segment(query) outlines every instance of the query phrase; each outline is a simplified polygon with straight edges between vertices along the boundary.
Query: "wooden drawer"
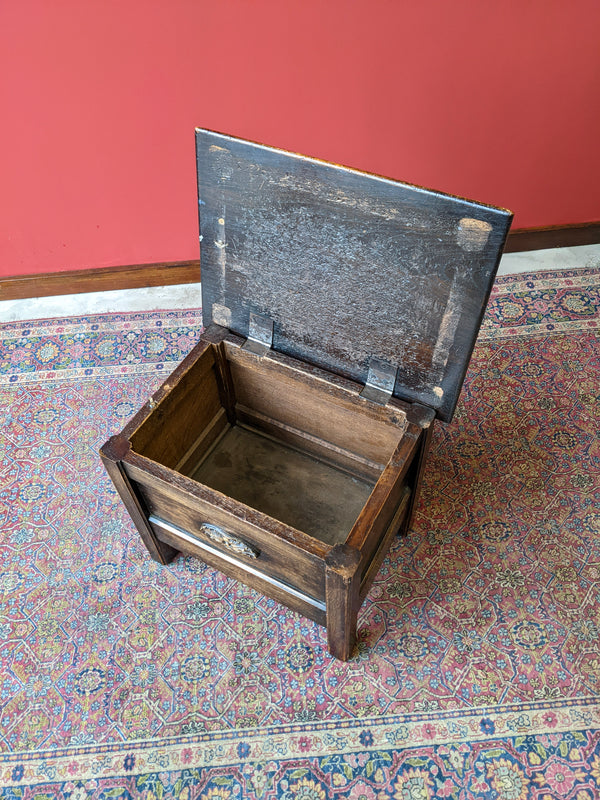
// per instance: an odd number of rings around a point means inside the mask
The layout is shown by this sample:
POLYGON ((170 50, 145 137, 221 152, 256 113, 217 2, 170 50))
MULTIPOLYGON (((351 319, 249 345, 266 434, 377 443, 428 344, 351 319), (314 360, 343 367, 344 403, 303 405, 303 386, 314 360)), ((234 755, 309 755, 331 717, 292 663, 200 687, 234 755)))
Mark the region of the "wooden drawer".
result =
POLYGON ((249 514, 247 507, 182 477, 169 481, 170 474, 165 470, 160 478, 151 472, 153 464, 144 464, 142 459, 131 458, 134 463, 126 463, 125 472, 140 501, 152 526, 157 528, 157 537, 176 549, 198 555, 208 561, 208 555, 212 557, 211 564, 229 575, 235 562, 236 569, 267 576, 283 585, 287 585, 303 596, 324 601, 325 591, 324 559, 330 549, 275 520, 254 514, 251 523, 243 518, 249 514), (220 541, 211 540, 206 525, 211 525, 224 533, 220 541), (213 563, 219 555, 223 558, 223 564, 213 563), (211 550, 203 549, 203 545, 210 546, 211 550))
POLYGON ((285 570, 285 579, 276 576, 282 571, 273 568, 273 560, 261 549, 250 547, 247 543, 212 525, 204 523, 193 531, 185 530, 154 515, 150 515, 149 522, 158 539, 186 554, 198 557, 216 569, 240 581, 258 588, 262 593, 290 606, 303 615, 322 625, 326 625, 325 580, 325 562, 320 563, 317 571, 321 578, 322 588, 318 595, 310 595, 298 588, 299 581, 295 580, 295 570, 285 570))

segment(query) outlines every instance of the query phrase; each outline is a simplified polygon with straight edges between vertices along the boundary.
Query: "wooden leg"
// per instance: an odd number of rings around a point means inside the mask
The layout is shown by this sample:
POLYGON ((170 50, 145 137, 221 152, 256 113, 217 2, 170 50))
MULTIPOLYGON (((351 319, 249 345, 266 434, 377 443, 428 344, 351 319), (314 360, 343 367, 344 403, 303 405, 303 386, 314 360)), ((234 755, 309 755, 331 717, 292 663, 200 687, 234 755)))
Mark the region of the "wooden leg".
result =
POLYGON ((326 618, 329 652, 336 658, 346 661, 351 657, 356 640, 357 616, 359 607, 360 573, 359 569, 361 560, 360 552, 346 544, 339 544, 334 547, 326 558, 326 618))
POLYGON ((122 466, 122 460, 130 449, 130 442, 121 435, 112 437, 100 450, 100 455, 104 465, 115 487, 140 534, 145 545, 153 559, 162 564, 170 563, 177 554, 177 550, 162 542, 156 537, 148 522, 136 493, 122 466))

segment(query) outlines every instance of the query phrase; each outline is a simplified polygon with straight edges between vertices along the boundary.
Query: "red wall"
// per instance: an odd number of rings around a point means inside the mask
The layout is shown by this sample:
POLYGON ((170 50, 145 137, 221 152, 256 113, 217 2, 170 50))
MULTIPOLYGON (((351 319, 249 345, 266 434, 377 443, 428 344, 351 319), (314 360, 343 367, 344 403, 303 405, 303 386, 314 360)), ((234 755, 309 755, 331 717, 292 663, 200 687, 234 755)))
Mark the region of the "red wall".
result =
POLYGON ((362 0, 22 0, 0 3, 1 110, 0 276, 198 257, 193 130, 196 124, 513 209, 517 228, 600 220, 600 3, 596 0, 362 0))

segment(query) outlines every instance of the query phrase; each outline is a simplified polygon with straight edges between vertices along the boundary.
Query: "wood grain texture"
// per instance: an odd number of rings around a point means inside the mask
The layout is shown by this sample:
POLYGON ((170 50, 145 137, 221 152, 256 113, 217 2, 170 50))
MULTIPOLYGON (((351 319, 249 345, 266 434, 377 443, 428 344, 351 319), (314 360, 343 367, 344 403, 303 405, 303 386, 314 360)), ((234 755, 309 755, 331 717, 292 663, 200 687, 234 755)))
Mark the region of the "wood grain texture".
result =
POLYGON ((43 273, 8 277, 0 280, 0 300, 11 300, 105 291, 195 283, 200 281, 200 260, 189 261, 163 262, 147 264, 85 269, 51 273, 43 273))
POLYGON ((193 531, 205 523, 211 523, 255 546, 261 551, 263 561, 284 574, 293 564, 305 591, 318 596, 319 592, 313 587, 319 585, 318 565, 330 549, 326 545, 289 526, 216 491, 162 467, 133 453, 123 465, 128 478, 143 500, 147 515, 154 514, 187 530, 193 531))
POLYGON ((252 427, 239 424, 229 428, 189 477, 285 523, 329 545, 345 541, 373 488, 374 481, 361 480, 353 471, 340 469, 328 460, 317 458, 303 448, 290 446, 278 436, 272 436, 252 427))
MULTIPOLYGON (((197 531, 206 523, 216 525, 230 535, 236 537, 257 549, 260 554, 251 565, 264 574, 273 576, 312 597, 324 599, 324 578, 322 562, 303 549, 279 537, 269 535, 256 523, 259 518, 258 512, 249 519, 233 514, 228 514, 196 498, 184 498, 177 489, 159 483, 146 476, 135 482, 148 512, 193 533, 197 531)), ((252 586, 252 577, 246 579, 252 586)))
POLYGON ((386 530, 380 540, 375 551, 373 552, 368 560, 363 559, 363 569, 360 587, 360 601, 362 602, 366 596, 374 579, 377 574, 394 538, 402 527, 408 514, 411 491, 408 486, 404 486, 400 500, 393 516, 386 530))
MULTIPOLYGON (((181 380, 167 381, 167 389, 163 386, 162 395, 158 401, 154 399, 152 412, 140 427, 130 436, 133 449, 151 459, 171 468, 175 468, 185 456, 192 446, 197 446, 199 437, 212 430, 216 438, 219 432, 219 427, 213 423, 222 410, 215 366, 214 348, 210 347, 202 352, 185 373, 185 377, 181 380)), ((204 435, 206 447, 210 446, 212 440, 204 435)))
POLYGON ((369 563, 392 519, 405 489, 405 477, 418 450, 422 432, 409 430, 398 442, 395 453, 383 471, 372 492, 357 518, 355 523, 347 538, 347 543, 362 553, 364 566, 369 563))
POLYGON ((382 468, 389 458, 404 429, 405 416, 394 409, 372 404, 359 396, 360 386, 356 383, 353 393, 338 391, 305 374, 300 362, 295 362, 295 367, 279 368, 276 362, 258 357, 246 351, 231 348, 230 353, 230 365, 238 405, 281 424, 327 441, 347 453, 355 453, 382 468), (357 414, 361 419, 361 426, 356 425, 357 414))
POLYGON ((174 386, 183 381, 190 370, 193 370, 197 361, 202 358, 205 351, 213 349, 210 343, 201 339, 175 368, 148 400, 125 425, 121 433, 126 439, 131 440, 137 430, 145 424, 153 414, 156 408, 168 397, 174 386))
POLYGON ((442 419, 451 419, 512 217, 510 212, 217 134, 199 129, 196 136, 203 273, 203 311, 206 324, 214 321, 243 336, 248 336, 250 313, 266 316, 274 322, 274 349, 365 384, 372 356, 383 360, 398 369, 394 395, 435 408, 442 419))
POLYGON ((510 212, 200 130, 197 147, 204 274, 203 281, 204 320, 209 325, 196 347, 105 452, 108 468, 151 551, 164 547, 196 555, 213 566, 326 625, 330 652, 340 660, 350 659, 355 644, 357 612, 398 528, 406 528, 417 495, 434 417, 451 419, 511 219, 510 212), (366 398, 362 392, 374 356, 397 367, 395 397, 383 405, 366 398), (249 318, 261 314, 273 332, 273 348, 248 349, 249 318))

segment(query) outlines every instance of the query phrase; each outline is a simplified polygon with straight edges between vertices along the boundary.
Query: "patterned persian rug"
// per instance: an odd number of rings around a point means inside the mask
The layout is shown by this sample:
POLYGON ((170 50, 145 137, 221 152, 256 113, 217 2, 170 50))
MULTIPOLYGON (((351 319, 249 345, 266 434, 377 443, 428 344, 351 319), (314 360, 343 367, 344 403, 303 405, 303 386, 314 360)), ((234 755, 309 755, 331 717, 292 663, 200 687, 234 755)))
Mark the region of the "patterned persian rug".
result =
POLYGON ((600 797, 600 269, 506 277, 497 280, 454 422, 437 426, 425 485, 413 530, 394 544, 359 616, 360 646, 350 663, 337 662, 328 655, 324 630, 193 559, 180 557, 164 568, 150 560, 100 464, 96 450, 137 409, 195 343, 202 323, 199 311, 106 315, 3 325, 0 362, 0 797, 24 800, 143 797, 212 800, 280 800, 473 798, 590 800, 600 797))

